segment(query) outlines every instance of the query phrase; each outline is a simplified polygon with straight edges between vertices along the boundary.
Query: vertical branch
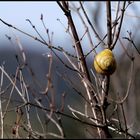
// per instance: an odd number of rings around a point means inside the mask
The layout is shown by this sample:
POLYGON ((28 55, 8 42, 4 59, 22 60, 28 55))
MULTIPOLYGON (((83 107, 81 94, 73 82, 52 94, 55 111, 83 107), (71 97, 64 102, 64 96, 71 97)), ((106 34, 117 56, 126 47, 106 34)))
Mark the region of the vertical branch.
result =
POLYGON ((109 49, 112 42, 112 25, 111 27, 112 23, 111 12, 111 2, 109 1, 106 2, 107 18, 107 30, 108 40, 108 44, 107 42, 109 49))
MULTIPOLYGON (((107 38, 108 43, 107 41, 108 46, 109 50, 112 43, 112 27, 111 29, 112 25, 111 10, 111 3, 112 2, 108 1, 106 3, 107 19, 107 34, 108 40, 107 38)), ((106 109, 107 102, 107 98, 109 89, 110 77, 109 75, 105 75, 103 78, 102 85, 102 104, 106 109)))
MULTIPOLYGON (((96 47, 94 46, 90 32, 89 32, 89 28, 86 23, 85 20, 83 18, 80 12, 80 8, 77 8, 74 3, 72 3, 73 7, 76 10, 76 12, 78 15, 79 17, 80 18, 86 30, 87 30, 87 35, 91 46, 93 50, 96 47)), ((95 50, 91 51, 94 52, 96 54, 96 51, 95 50)), ((80 2, 81 3, 81 2, 80 2)), ((82 4, 81 5, 82 5, 82 4)))
POLYGON ((116 31, 117 23, 120 17, 119 16, 119 10, 120 6, 120 2, 119 0, 117 6, 116 17, 114 23, 114 27, 112 37, 112 41, 115 37, 116 31))
POLYGON ((79 68, 81 71, 82 72, 83 72, 85 77, 90 81, 90 78, 86 63, 84 56, 84 55, 81 44, 79 40, 79 39, 75 26, 70 12, 69 9, 68 4, 67 6, 66 2, 63 1, 62 3, 65 10, 66 10, 65 13, 66 16, 68 20, 68 23, 71 29, 75 43, 75 45, 79 61, 79 68))
MULTIPOLYGON (((1 132, 0 130, 1 134, 0 138, 3 139, 4 133, 3 134, 4 130, 4 123, 2 109, 2 101, 1 94, 3 82, 3 72, 1 72, 0 85, 0 120, 1 132)), ((2 67, 3 67, 3 66, 2 65, 2 67)))
MULTIPOLYGON (((104 77, 103 75, 103 79, 101 84, 102 90, 102 99, 101 101, 103 108, 102 112, 104 117, 104 122, 106 125, 106 130, 108 133, 108 128, 106 122, 107 122, 106 117, 106 109, 108 104, 107 99, 109 89, 110 77, 109 75, 105 75, 104 77)), ((107 18, 107 38, 108 36, 107 41, 108 47, 110 50, 110 47, 112 43, 112 26, 111 11, 111 2, 109 1, 106 2, 107 18)))
MULTIPOLYGON (((80 72, 84 74, 80 75, 83 80, 84 87, 85 87, 88 98, 89 102, 90 100, 90 104, 92 111, 93 115, 96 121, 96 123, 97 124, 103 123, 103 118, 102 114, 103 115, 100 108, 95 108, 95 107, 98 103, 97 97, 96 96, 92 97, 93 92, 91 90, 91 86, 90 88, 87 82, 87 81, 91 81, 90 78, 89 73, 87 67, 87 66, 84 55, 81 44, 79 40, 78 34, 77 33, 76 28, 73 21, 70 10, 69 9, 69 4, 64 1, 62 1, 62 5, 60 2, 57 2, 58 4, 65 14, 68 20, 68 23, 71 29, 71 30, 75 44, 75 48, 77 52, 77 55, 79 67, 80 72), (101 120, 99 121, 96 120, 101 120)), ((101 128, 97 127, 97 133, 100 139, 101 138, 106 138, 111 136, 109 134, 108 136, 108 132, 106 128, 107 127, 101 128)))
POLYGON ((119 37, 120 33, 123 20, 124 16, 125 9, 126 1, 124 1, 123 5, 123 9, 122 7, 121 11, 122 12, 121 15, 120 23, 119 23, 117 32, 115 36, 117 37, 115 38, 114 38, 113 42, 110 48, 112 50, 115 46, 119 37))
POLYGON ((81 1, 79 2, 83 12, 87 21, 91 27, 98 40, 104 44, 105 45, 104 41, 103 43, 103 38, 102 40, 94 27, 91 22, 82 4, 81 1))
POLYGON ((55 107, 55 93, 53 88, 52 77, 52 68, 53 58, 52 54, 50 54, 48 55, 49 61, 49 71, 47 75, 48 81, 48 89, 50 90, 51 96, 51 101, 50 106, 52 111, 52 113, 55 107))
MULTIPOLYGON (((104 108, 105 109, 107 108, 108 103, 107 102, 107 98, 109 89, 110 77, 111 76, 106 75, 104 77, 103 75, 102 84, 101 82, 102 90, 102 98, 101 102, 104 108)), ((104 111, 105 111, 105 110, 104 110, 104 111)))

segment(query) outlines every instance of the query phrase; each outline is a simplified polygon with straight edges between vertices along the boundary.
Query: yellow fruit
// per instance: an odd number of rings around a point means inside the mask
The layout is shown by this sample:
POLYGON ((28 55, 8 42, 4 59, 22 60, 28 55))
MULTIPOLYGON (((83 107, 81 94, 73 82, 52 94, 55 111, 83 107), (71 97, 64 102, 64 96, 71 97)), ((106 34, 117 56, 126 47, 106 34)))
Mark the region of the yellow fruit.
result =
POLYGON ((110 75, 114 73, 116 69, 116 61, 114 57, 113 53, 110 49, 106 49, 100 52, 100 53, 95 56, 94 63, 94 67, 97 73, 99 73, 105 75, 110 75))

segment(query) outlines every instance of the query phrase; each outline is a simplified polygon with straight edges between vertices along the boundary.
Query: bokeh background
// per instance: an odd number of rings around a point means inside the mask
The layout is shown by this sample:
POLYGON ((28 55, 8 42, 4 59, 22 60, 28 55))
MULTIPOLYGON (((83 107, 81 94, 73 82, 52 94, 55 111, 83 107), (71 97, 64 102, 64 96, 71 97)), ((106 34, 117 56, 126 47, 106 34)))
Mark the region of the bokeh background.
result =
MULTIPOLYGON (((72 41, 70 35, 66 32, 67 24, 67 20, 64 14, 56 2, 41 2, 0 2, 0 18, 18 28, 34 36, 37 36, 36 32, 33 29, 29 23, 25 19, 30 19, 37 29, 46 40, 48 39, 40 19, 41 14, 43 14, 44 19, 46 26, 49 30, 49 33, 53 32, 53 40, 52 44, 55 46, 60 46, 64 48, 67 52, 73 53, 72 45, 72 41)), ((46 75, 48 72, 48 61, 47 54, 51 53, 49 49, 44 45, 37 41, 13 29, 12 29, 0 22, 0 65, 4 65, 6 72, 14 75, 16 70, 17 62, 15 55, 21 55, 19 48, 16 43, 16 37, 19 38, 25 52, 28 64, 32 69, 34 73, 36 78, 44 91, 47 83, 46 75), (13 44, 4 36, 6 35, 10 36, 13 42, 13 44)), ((58 108, 60 107, 61 97, 62 93, 66 93, 65 104, 65 109, 68 114, 71 114, 69 110, 67 109, 67 105, 71 105, 76 107, 77 109, 82 110, 83 106, 83 100, 79 96, 72 88, 64 79, 61 75, 68 75, 73 83, 73 86, 77 88, 80 92, 84 93, 84 89, 81 88, 79 80, 75 74, 69 70, 53 55, 53 62, 52 75, 54 87, 56 94, 56 100, 58 108)), ((139 125, 140 125, 139 96, 140 88, 140 55, 131 44, 126 40, 122 40, 128 52, 135 57, 134 65, 133 78, 133 82, 129 94, 128 99, 124 103, 125 111, 127 118, 127 123, 131 133, 135 135, 140 131, 139 125)), ((115 73, 111 78, 111 87, 110 94, 117 94, 123 97, 126 93, 128 85, 130 78, 130 72, 131 62, 129 58, 128 58, 119 42, 118 43, 113 51, 117 60, 117 69, 115 73)), ((127 31, 132 32, 133 40, 140 51, 139 43, 140 45, 139 38, 140 34, 139 30, 140 26, 140 15, 139 17, 140 9, 140 2, 133 2, 128 8, 125 13, 121 31, 120 38, 124 37, 128 37, 127 31)), ((105 2, 84 2, 84 5, 90 18, 101 37, 103 37, 106 33, 106 9, 105 2)), ((87 130, 85 126, 73 120, 63 117, 64 126, 66 133, 67 138, 89 138, 92 136, 85 130, 87 130)), ((6 117, 5 136, 8 137, 10 136, 11 128, 14 123, 15 119, 15 112, 9 112, 10 118, 8 116, 6 117)), ((79 35, 80 36, 84 35, 85 29, 76 12, 72 10, 73 19, 79 35)), ((36 91, 36 97, 40 96, 40 89, 33 81, 27 70, 25 70, 24 75, 26 78, 27 83, 31 85, 36 91)), ((85 36, 81 42, 85 54, 90 51, 89 42, 85 36)), ((87 57, 87 61, 89 70, 92 69, 93 58, 92 54, 87 57)), ((115 10, 118 2, 112 2, 112 19, 116 18, 115 17, 115 10)), ((33 125, 36 130, 41 131, 33 117, 33 125)), ((94 44, 98 44, 98 41, 93 33, 91 33, 94 44)), ((13 107, 19 103, 13 101, 10 106, 9 109, 13 107)), ((13 100, 16 98, 19 101, 17 94, 15 92, 12 97, 13 100)), ((56 53, 64 60, 65 60, 64 56, 60 52, 56 53)), ((3 98, 6 99, 5 97, 9 95, 10 91, 4 94, 3 98)), ((96 49, 98 53, 101 49, 101 45, 96 49)), ((48 129, 56 129, 52 126, 48 126, 48 129)), ((5 87, 8 82, 5 77, 5 87)), ((73 2, 74 4, 78 4, 78 2, 73 2)), ((49 106, 47 102, 45 106, 49 106)), ((115 98, 114 95, 111 96, 115 98)))

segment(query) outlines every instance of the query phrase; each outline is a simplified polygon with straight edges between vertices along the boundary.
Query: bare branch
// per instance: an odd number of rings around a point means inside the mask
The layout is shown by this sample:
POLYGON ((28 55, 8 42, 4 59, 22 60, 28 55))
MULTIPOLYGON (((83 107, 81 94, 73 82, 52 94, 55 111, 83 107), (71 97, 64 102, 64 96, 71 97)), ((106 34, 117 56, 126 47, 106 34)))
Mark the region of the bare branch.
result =
POLYGON ((123 8, 121 10, 121 16, 120 23, 119 23, 117 32, 115 36, 117 37, 113 40, 113 44, 111 46, 111 50, 114 48, 118 40, 120 33, 123 20, 124 16, 125 9, 126 1, 124 1, 123 4, 123 8))
POLYGON ((82 3, 80 2, 82 1, 79 2, 85 16, 88 22, 95 34, 98 40, 104 44, 105 46, 105 44, 98 34, 94 27, 93 26, 90 20, 89 19, 89 18, 84 8, 82 3))

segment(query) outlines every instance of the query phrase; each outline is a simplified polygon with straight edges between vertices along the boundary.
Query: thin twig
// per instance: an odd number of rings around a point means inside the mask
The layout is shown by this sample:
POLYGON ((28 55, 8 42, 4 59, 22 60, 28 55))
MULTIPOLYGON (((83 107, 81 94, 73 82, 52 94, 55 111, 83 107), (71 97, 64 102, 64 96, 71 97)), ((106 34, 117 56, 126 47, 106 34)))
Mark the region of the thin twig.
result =
POLYGON ((140 56, 140 52, 134 42, 131 35, 131 32, 128 32, 129 36, 129 38, 127 37, 123 37, 123 39, 125 39, 132 43, 132 44, 140 56))
POLYGON ((116 37, 113 41, 113 42, 110 48, 112 50, 115 46, 118 40, 120 33, 122 24, 124 17, 125 9, 126 1, 124 1, 123 4, 123 8, 121 10, 121 17, 120 22, 117 29, 118 29, 116 35, 115 34, 116 37))
POLYGON ((61 73, 57 72, 57 73, 64 81, 68 83, 73 90, 82 98, 88 103, 89 103, 88 99, 86 99, 86 97, 76 88, 75 87, 73 81, 74 80, 71 80, 68 76, 68 74, 62 75, 61 73))
MULTIPOLYGON (((88 119, 96 124, 96 120, 100 121, 98 119, 92 118, 77 110, 72 108, 69 104, 68 107, 69 109, 76 118, 81 119, 75 114, 77 114, 86 118, 88 118, 88 119)), ((101 125, 102 125, 102 124, 101 123, 101 125)))
POLYGON ((119 15, 119 9, 120 9, 120 1, 119 0, 117 5, 116 16, 114 23, 115 23, 115 26, 113 32, 112 40, 114 40, 115 37, 115 34, 116 34, 116 27, 117 27, 118 21, 119 18, 118 15, 119 15), (115 23, 116 22, 116 23, 115 23))
POLYGON ((120 104, 121 108, 124 121, 125 131, 124 129, 125 133, 125 138, 127 138, 127 130, 128 132, 127 124, 126 117, 124 109, 123 104, 120 104))
POLYGON ((112 41, 112 23, 111 10, 111 2, 109 1, 106 2, 107 18, 107 32, 108 38, 108 42, 107 45, 108 43, 108 48, 110 48, 112 41))
POLYGON ((132 75, 133 77, 134 67, 134 59, 132 59, 131 62, 130 77, 128 84, 127 90, 125 96, 121 99, 119 101, 115 101, 116 103, 121 104, 128 98, 129 93, 133 80, 132 75))
POLYGON ((36 40, 43 44, 48 46, 48 48, 52 48, 57 50, 60 51, 61 51, 59 48, 52 46, 51 47, 49 43, 48 45, 48 43, 41 40, 36 37, 33 36, 28 33, 21 30, 10 24, 9 24, 0 18, 1 23, 2 22, 9 27, 10 27, 28 36, 35 40, 36 40))
POLYGON ((119 37, 119 39, 122 49, 123 47, 124 51, 130 60, 133 60, 135 58, 129 54, 123 43, 119 37))
POLYGON ((3 118, 5 118, 9 104, 10 104, 11 98, 16 85, 17 77, 19 72, 19 68, 17 68, 14 80, 13 79, 13 83, 14 83, 10 92, 9 98, 6 105, 5 110, 3 114, 3 118))
MULTIPOLYGON (((100 127, 101 128, 105 126, 101 124, 93 124, 80 119, 80 120, 72 116, 58 110, 54 110, 55 113, 62 115, 66 117, 77 121, 82 123, 83 124, 90 125, 88 126, 100 127)), ((43 110, 50 112, 50 109, 47 108, 42 106, 42 104, 40 107, 40 104, 37 104, 29 102, 30 103, 26 103, 25 105, 25 103, 19 106, 18 104, 18 107, 22 107, 27 105, 28 104, 32 106, 36 107, 43 110)))
POLYGON ((81 1, 79 2, 83 12, 88 22, 96 36, 98 40, 104 44, 105 46, 105 44, 102 39, 101 39, 99 35, 92 24, 85 10, 81 1))
MULTIPOLYGON (((83 18, 80 12, 79 13, 80 8, 76 8, 75 4, 73 2, 72 4, 74 8, 75 11, 76 9, 76 12, 80 18, 85 28, 86 30, 87 28, 87 35, 92 48, 92 49, 95 48, 93 44, 93 43, 89 30, 88 25, 87 27, 86 23, 83 18)), ((96 54, 96 53, 95 49, 93 52, 96 54)))
POLYGON ((42 41, 46 43, 45 39, 43 38, 36 28, 35 25, 33 25, 31 21, 28 19, 25 20, 28 21, 31 25, 35 31, 42 40, 42 41))
MULTIPOLYGON (((9 80, 14 86, 15 84, 8 74, 3 68, 3 67, 0 66, 0 69, 9 80)), ((27 101, 26 100, 16 85, 15 88, 18 93, 22 99, 26 104, 27 101)))
MULTIPOLYGON (((3 113, 2 106, 2 102, 1 93, 0 95, 0 124, 1 130, 0 128, 1 136, 0 138, 3 139, 4 133, 4 126, 3 113)), ((3 71, 1 72, 0 85, 0 94, 1 92, 3 83, 3 71)), ((2 65, 2 67, 3 67, 3 66, 2 65)))

